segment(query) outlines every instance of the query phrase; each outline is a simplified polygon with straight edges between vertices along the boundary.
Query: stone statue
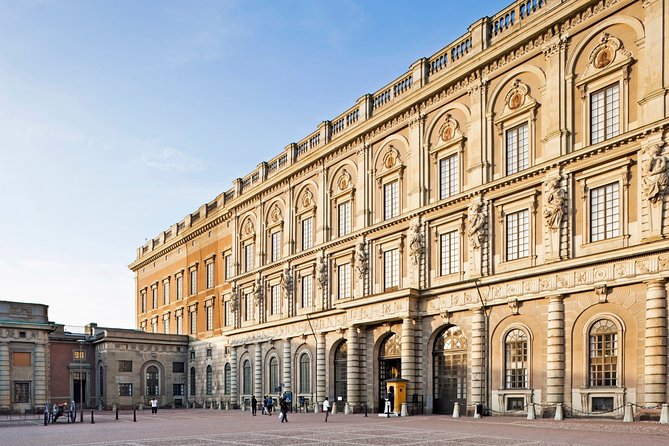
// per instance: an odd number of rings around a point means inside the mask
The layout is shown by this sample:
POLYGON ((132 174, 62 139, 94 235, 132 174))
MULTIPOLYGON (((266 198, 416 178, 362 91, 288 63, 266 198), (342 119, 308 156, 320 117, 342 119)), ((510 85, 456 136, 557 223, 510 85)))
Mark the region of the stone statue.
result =
POLYGON ((231 311, 236 313, 238 311, 239 305, 240 296, 239 294, 239 290, 237 286, 233 286, 232 289, 231 297, 230 301, 231 307, 231 311))
POLYGON ((317 257, 315 267, 316 271, 315 276, 316 274, 316 281, 319 289, 323 289, 325 287, 326 279, 326 267, 325 260, 322 253, 319 253, 317 257))
POLYGON ((262 278, 258 277, 255 282, 253 286, 252 293, 255 305, 256 304, 257 306, 261 302, 262 292, 262 286, 261 279, 262 278))
POLYGON ((560 178, 558 175, 558 177, 548 178, 544 184, 544 202, 543 217, 548 228, 553 229, 558 229, 562 221, 566 206, 565 199, 566 192, 564 188, 559 186, 560 178))
POLYGON ((662 148, 657 143, 648 147, 645 151, 648 157, 642 163, 642 191, 644 198, 647 198, 651 203, 655 203, 661 199, 669 183, 669 178, 667 172, 667 160, 666 156, 662 155, 662 148))
POLYGON ((473 201, 468 208, 467 227, 467 232, 471 245, 475 249, 479 249, 484 238, 484 228, 486 217, 484 211, 484 205, 483 201, 473 201))
POLYGON ((286 265, 284 270, 283 271, 281 279, 281 284, 284 291, 285 296, 288 296, 292 290, 292 280, 290 266, 286 265))
POLYGON ((410 222, 409 228, 409 256, 413 265, 418 265, 421 258, 424 253, 425 249, 423 237, 421 230, 420 223, 419 219, 415 219, 410 222))
POLYGON ((368 266, 367 265, 367 255, 365 249, 365 241, 361 241, 356 244, 355 259, 355 268, 357 272, 359 280, 362 280, 367 271, 368 266))

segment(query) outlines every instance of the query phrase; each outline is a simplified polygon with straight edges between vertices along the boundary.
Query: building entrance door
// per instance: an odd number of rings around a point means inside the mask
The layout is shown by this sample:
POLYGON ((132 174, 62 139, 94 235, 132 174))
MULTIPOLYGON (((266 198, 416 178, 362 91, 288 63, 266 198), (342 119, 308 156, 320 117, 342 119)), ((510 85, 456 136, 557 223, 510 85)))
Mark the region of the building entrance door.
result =
POLYGON ((83 382, 80 378, 79 372, 75 374, 73 381, 73 398, 78 408, 82 400, 84 405, 86 404, 86 386, 87 384, 84 373, 83 382))
POLYGON ((443 331, 435 342, 433 350, 433 396, 434 404, 433 413, 446 414, 452 414, 455 402, 459 403, 462 411, 466 409, 467 399, 467 340, 459 327, 451 326, 443 331))
POLYGON ((379 353, 379 389, 378 412, 383 413, 385 406, 385 399, 387 394, 386 389, 386 380, 392 378, 401 378, 401 336, 394 333, 387 337, 381 346, 379 353))

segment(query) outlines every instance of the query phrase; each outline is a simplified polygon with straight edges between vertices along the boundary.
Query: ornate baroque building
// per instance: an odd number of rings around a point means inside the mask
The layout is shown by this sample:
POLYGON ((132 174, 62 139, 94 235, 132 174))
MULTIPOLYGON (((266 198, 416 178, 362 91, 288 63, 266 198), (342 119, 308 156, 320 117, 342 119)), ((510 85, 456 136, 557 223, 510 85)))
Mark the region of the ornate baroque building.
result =
POLYGON ((464 35, 432 56, 415 61, 408 71, 373 94, 365 94, 350 108, 234 183, 232 187, 140 248, 130 268, 136 273, 137 326, 148 332, 190 334, 187 399, 196 403, 237 406, 255 396, 288 391, 310 404, 327 396, 354 412, 364 404, 378 410, 385 379, 396 376, 408 379, 408 399, 424 400, 426 413, 451 413, 455 401, 468 406, 479 402, 497 412, 524 411, 530 402, 550 413, 559 402, 574 414, 600 412, 619 414, 625 402, 652 409, 667 400, 667 278, 669 267, 667 190, 668 68, 668 0, 523 0, 472 24, 464 35))

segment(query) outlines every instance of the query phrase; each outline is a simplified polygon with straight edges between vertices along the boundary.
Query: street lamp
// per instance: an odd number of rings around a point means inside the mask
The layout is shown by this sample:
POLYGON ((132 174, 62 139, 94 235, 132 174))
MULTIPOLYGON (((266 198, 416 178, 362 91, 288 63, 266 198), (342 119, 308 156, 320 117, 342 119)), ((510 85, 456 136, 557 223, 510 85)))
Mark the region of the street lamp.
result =
POLYGON ((83 360, 84 352, 83 347, 87 340, 78 340, 80 348, 79 353, 79 362, 80 368, 79 366, 80 374, 79 372, 80 394, 79 402, 80 406, 80 422, 83 422, 83 360))

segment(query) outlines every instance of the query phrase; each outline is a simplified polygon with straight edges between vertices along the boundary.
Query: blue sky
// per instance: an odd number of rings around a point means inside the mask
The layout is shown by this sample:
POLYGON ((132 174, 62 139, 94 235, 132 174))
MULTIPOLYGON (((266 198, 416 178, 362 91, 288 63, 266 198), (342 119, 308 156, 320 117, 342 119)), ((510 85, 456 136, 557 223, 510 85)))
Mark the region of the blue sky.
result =
POLYGON ((134 276, 127 268, 139 246, 232 186, 232 181, 279 153, 287 144, 299 140, 355 103, 363 94, 373 92, 406 71, 419 57, 428 57, 466 32, 468 26, 483 16, 491 16, 511 2, 304 0, 190 1, 0 0, 0 189, 0 299, 49 304, 51 321, 79 326, 93 321, 105 326, 134 327, 134 276))

